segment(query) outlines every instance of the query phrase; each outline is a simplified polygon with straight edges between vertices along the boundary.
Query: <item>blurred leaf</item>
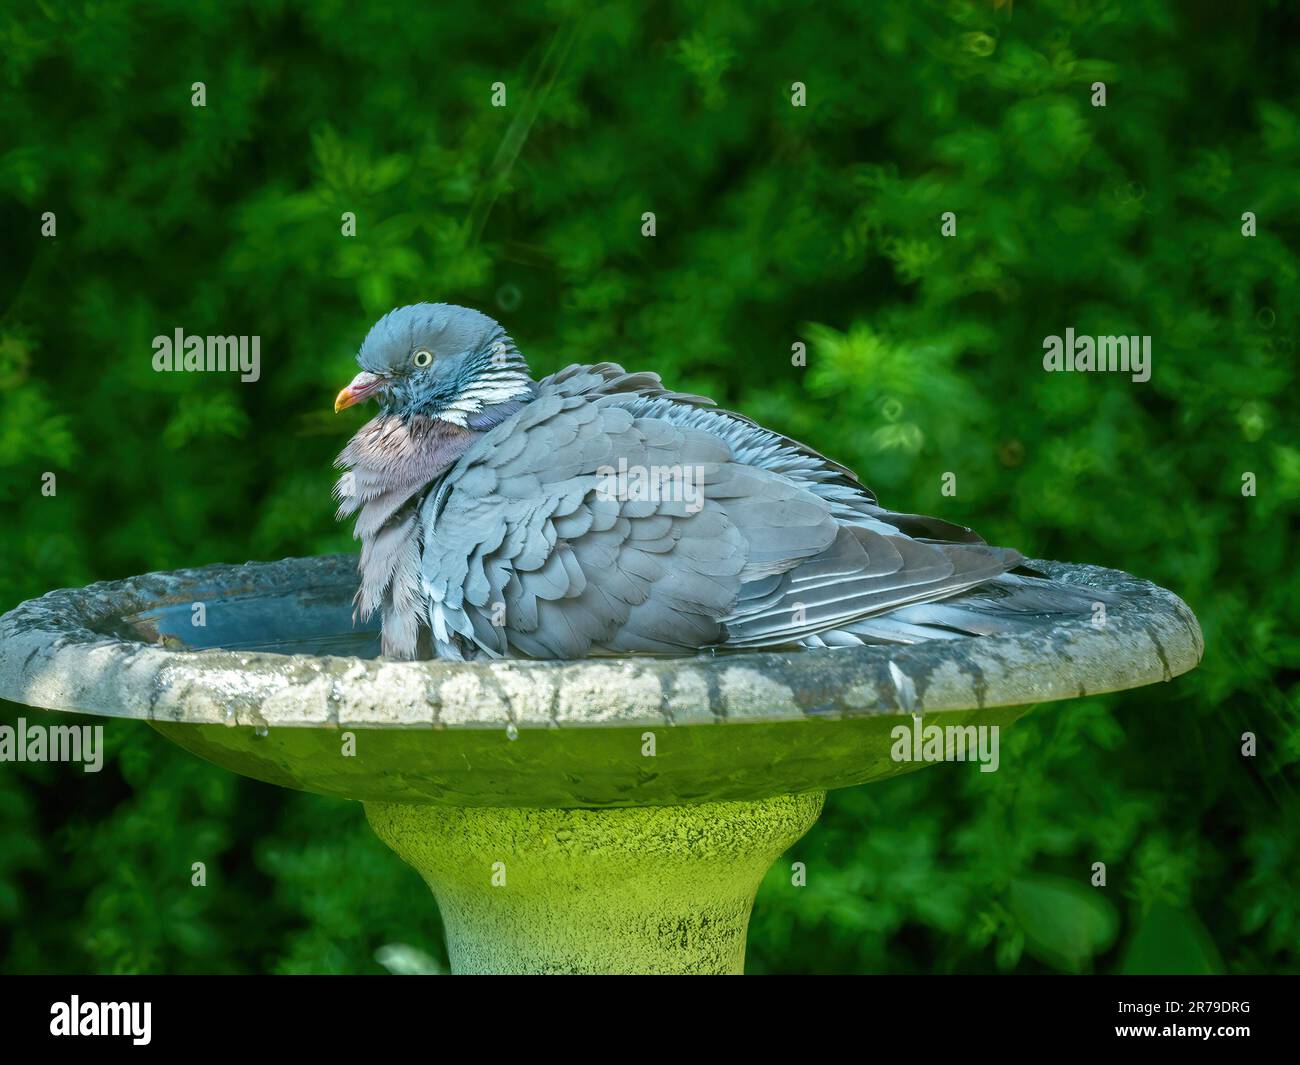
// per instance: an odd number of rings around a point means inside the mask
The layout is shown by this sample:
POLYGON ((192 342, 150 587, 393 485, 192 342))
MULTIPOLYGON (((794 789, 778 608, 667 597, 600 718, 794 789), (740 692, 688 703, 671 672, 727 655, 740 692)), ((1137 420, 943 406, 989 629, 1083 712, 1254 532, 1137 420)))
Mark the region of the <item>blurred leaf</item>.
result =
POLYGON ((1010 910, 1024 931, 1026 950, 1042 961, 1066 972, 1078 973, 1088 969, 1094 956, 1106 950, 1114 939, 1118 928, 1118 917, 1114 907, 1099 890, 1063 877, 1044 875, 1031 875, 1015 879, 1010 886, 1010 910))
POLYGON ((1123 974, 1150 974, 1154 975, 1207 974, 1222 972, 1222 965, 1218 953, 1202 924, 1193 912, 1158 902, 1141 920, 1125 948, 1118 971, 1123 974))

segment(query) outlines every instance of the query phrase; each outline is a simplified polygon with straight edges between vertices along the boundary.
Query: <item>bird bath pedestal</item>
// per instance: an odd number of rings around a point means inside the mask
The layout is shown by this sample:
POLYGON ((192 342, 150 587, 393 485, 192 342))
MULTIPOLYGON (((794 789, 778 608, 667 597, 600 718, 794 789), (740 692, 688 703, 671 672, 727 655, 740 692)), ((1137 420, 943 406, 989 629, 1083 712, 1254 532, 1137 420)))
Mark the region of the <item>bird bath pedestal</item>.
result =
POLYGON ((881 779, 926 763, 894 759, 898 724, 1006 726, 1040 702, 1167 681, 1198 663, 1203 643, 1194 615, 1175 595, 1115 570, 1035 562, 1052 577, 1120 595, 1099 617, 1043 626, 1040 634, 935 641, 912 646, 570 662, 394 662, 377 659, 377 635, 350 626, 356 560, 340 556, 159 573, 48 594, 0 617, 0 697, 32 706, 146 721, 182 747, 229 770, 269 783, 362 801, 375 832, 425 878, 439 903, 455 972, 741 972, 752 898, 765 871, 816 822, 826 790, 881 779))

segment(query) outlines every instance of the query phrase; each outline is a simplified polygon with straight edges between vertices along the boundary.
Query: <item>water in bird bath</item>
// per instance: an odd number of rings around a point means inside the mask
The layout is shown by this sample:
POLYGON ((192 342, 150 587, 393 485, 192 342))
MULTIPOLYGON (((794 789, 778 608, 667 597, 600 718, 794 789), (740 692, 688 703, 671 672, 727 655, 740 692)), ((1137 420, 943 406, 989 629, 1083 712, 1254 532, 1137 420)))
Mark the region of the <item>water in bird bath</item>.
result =
POLYGON ((289 596, 252 591, 160 604, 121 618, 116 634, 178 650, 222 649, 227 651, 343 656, 374 660, 380 653, 378 622, 368 624, 354 619, 352 607, 353 588, 339 584, 303 589, 289 596))

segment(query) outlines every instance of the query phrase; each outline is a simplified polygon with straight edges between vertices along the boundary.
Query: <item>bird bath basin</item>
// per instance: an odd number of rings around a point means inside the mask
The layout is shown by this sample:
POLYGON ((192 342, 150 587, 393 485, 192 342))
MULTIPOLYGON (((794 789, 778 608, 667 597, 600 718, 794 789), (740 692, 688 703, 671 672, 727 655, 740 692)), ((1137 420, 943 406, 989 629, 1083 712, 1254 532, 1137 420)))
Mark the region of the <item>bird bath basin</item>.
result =
POLYGON ((376 834, 423 875, 439 902, 456 972, 740 972, 750 908, 762 874, 816 821, 826 789, 867 783, 929 764, 899 758, 899 726, 1007 726, 1037 703, 1167 681, 1198 663, 1203 645, 1195 616, 1174 594, 1115 570, 1047 562, 1033 564, 1048 575, 1122 597, 1094 618, 1047 625, 1034 635, 966 638, 912 645, 670 658, 609 658, 572 662, 397 662, 378 659, 378 634, 352 626, 355 558, 336 556, 158 573, 51 593, 0 617, 0 696, 20 704, 146 721, 178 745, 227 769, 272 784, 362 801, 376 834))

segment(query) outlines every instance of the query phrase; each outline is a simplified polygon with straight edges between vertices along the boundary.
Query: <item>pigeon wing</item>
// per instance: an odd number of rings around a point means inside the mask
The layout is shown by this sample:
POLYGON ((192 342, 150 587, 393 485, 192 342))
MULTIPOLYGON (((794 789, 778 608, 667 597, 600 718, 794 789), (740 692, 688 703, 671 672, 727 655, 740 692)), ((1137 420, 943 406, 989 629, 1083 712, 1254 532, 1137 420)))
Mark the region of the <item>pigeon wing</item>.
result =
POLYGON ((850 473, 812 451, 739 417, 706 408, 707 400, 664 390, 655 374, 628 374, 612 364, 570 368, 539 383, 536 399, 476 442, 420 507, 420 587, 427 601, 427 621, 440 655, 456 656, 472 648, 490 655, 572 658, 593 654, 689 652, 706 646, 780 646, 906 605, 933 601, 973 587, 1018 564, 1019 555, 978 543, 941 543, 909 536, 902 525, 926 532, 961 529, 884 511, 850 473))

